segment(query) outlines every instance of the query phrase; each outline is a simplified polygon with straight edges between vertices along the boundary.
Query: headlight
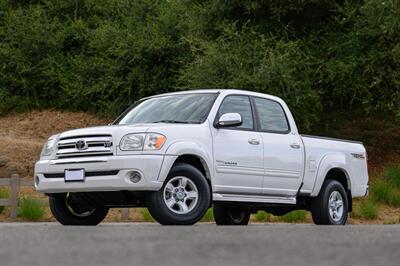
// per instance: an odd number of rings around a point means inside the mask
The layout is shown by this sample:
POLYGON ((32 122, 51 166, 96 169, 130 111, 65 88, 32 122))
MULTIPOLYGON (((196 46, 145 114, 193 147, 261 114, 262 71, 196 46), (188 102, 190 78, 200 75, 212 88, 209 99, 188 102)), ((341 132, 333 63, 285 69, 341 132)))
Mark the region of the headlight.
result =
POLYGON ((50 156, 54 150, 55 148, 56 139, 52 137, 50 137, 43 147, 41 154, 41 157, 46 156, 50 156))
POLYGON ((144 150, 157 150, 161 149, 165 142, 166 138, 164 135, 153 133, 148 133, 146 136, 145 142, 144 145, 144 150))
POLYGON ((166 137, 160 134, 155 133, 151 133, 143 134, 145 133, 141 133, 139 134, 129 134, 124 136, 121 140, 120 145, 120 149, 124 151, 129 151, 152 150, 157 150, 161 149, 165 142, 166 138, 166 137))
POLYGON ((123 150, 142 150, 144 142, 145 134, 128 134, 123 137, 120 143, 120 149, 123 150))

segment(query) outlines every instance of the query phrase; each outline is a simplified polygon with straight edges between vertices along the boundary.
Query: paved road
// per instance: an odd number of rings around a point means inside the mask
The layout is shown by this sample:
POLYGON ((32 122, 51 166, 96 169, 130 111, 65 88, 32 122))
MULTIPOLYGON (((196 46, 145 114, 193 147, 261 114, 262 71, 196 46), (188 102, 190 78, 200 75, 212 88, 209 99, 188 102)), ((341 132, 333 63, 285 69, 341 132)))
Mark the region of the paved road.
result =
POLYGON ((174 265, 299 265, 400 265, 400 225, 325 227, 310 225, 290 225, 278 224, 256 225, 245 227, 218 227, 213 224, 201 224, 189 227, 165 227, 155 224, 106 224, 96 227, 64 227, 54 223, 46 224, 39 223, 35 224, 0 224, 0 265, 77 265, 174 265))

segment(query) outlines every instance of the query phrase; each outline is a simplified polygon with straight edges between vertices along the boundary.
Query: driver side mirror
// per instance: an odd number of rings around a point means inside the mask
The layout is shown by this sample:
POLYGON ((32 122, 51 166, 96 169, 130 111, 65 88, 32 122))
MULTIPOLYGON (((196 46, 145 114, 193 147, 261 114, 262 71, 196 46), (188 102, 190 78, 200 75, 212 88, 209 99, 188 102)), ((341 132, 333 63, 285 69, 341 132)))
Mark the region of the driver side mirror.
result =
POLYGON ((242 124, 242 118, 240 114, 238 113, 224 113, 219 119, 217 125, 218 128, 222 127, 226 127, 239 126, 242 124))

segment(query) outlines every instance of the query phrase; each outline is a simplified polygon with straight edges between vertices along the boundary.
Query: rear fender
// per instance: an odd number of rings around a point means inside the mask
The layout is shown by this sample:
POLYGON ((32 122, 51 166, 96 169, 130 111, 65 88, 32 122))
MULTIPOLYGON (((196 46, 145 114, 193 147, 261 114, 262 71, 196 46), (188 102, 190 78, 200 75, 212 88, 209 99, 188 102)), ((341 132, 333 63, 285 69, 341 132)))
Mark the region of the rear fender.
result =
POLYGON ((349 171, 346 162, 346 158, 344 154, 336 153, 333 154, 328 154, 323 157, 318 167, 317 175, 312 192, 311 192, 310 196, 314 197, 318 196, 324 181, 325 180, 327 175, 330 170, 336 168, 341 170, 345 173, 348 187, 345 187, 346 191, 351 189, 351 185, 349 175, 349 171))

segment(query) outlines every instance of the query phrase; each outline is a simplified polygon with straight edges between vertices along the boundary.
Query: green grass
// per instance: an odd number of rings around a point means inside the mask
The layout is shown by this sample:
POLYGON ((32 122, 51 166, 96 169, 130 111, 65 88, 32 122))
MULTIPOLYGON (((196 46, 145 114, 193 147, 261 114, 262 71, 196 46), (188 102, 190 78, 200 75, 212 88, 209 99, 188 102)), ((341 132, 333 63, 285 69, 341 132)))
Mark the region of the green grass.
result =
POLYGON ((398 189, 400 189, 400 166, 390 166, 385 169, 384 176, 385 180, 386 180, 393 186, 398 189))
POLYGON ((271 220, 272 215, 271 214, 264 211, 258 211, 254 216, 254 217, 257 222, 270 222, 271 220))
POLYGON ((212 222, 214 221, 213 210, 212 208, 209 208, 206 213, 203 217, 201 221, 204 222, 212 222))
POLYGON ((379 206, 375 201, 371 200, 363 200, 360 204, 360 205, 355 208, 352 213, 352 217, 360 219, 369 220, 373 220, 377 218, 379 213, 379 206))
POLYGON ((140 208, 139 210, 142 215, 143 220, 147 222, 152 222, 156 221, 154 219, 149 212, 147 208, 140 208))
POLYGON ((397 207, 400 206, 400 193, 399 189, 396 189, 389 181, 385 180, 380 180, 371 185, 371 197, 375 202, 379 202, 393 206, 397 207))
POLYGON ((371 198, 376 202, 383 203, 392 206, 396 207, 400 207, 400 167, 392 165, 386 168, 380 177, 377 181, 371 184, 371 198))
MULTIPOLYGON (((3 189, 1 189, 0 192, 0 199, 5 199, 9 198, 9 194, 7 190, 3 189)), ((2 213, 5 209, 5 207, 4 206, 0 206, 0 213, 2 213)))
POLYGON ((43 218, 43 217, 45 213, 45 208, 42 203, 42 202, 36 199, 30 197, 26 197, 21 200, 20 203, 19 211, 19 215, 26 220, 31 221, 37 221, 43 218))
POLYGON ((306 219, 306 213, 308 213, 304 210, 297 210, 293 211, 280 217, 280 221, 281 220, 288 223, 299 222, 304 222, 306 219))

